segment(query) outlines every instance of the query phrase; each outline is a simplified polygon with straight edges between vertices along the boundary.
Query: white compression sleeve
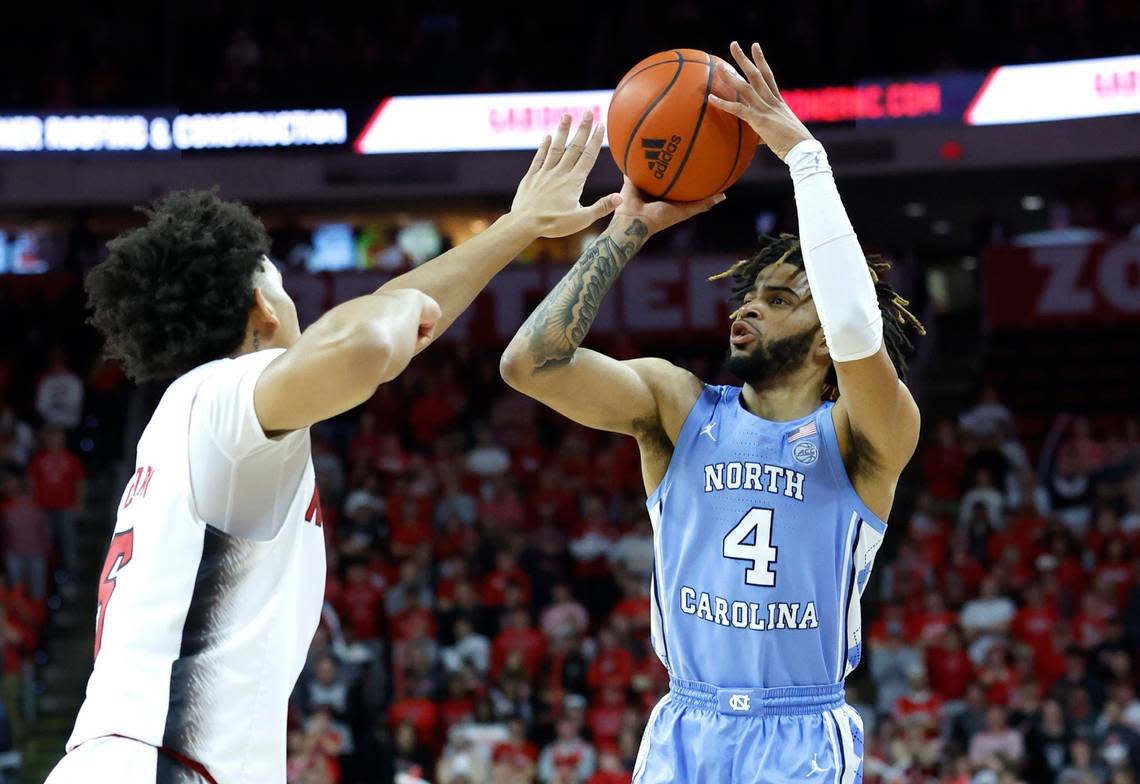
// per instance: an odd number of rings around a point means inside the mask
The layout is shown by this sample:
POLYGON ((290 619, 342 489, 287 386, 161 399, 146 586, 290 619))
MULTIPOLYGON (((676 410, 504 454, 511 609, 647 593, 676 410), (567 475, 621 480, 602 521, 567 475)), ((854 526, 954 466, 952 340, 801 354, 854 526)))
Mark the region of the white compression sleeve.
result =
POLYGON ((818 141, 810 139, 798 143, 785 157, 793 180, 799 220, 801 248, 811 291, 832 358, 840 362, 858 360, 875 354, 882 344, 882 321, 874 286, 866 260, 840 198, 825 151, 818 141))

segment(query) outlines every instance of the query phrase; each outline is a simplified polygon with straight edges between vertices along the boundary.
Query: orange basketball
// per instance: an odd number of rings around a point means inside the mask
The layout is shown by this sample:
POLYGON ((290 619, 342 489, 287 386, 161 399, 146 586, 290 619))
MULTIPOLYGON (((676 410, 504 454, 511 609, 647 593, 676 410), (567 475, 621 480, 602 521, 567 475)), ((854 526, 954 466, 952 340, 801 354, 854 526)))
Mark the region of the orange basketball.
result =
POLYGON ((652 55, 635 65, 621 80, 612 96, 607 119, 610 150, 619 168, 648 196, 675 201, 696 201, 725 190, 740 178, 755 153, 759 138, 747 123, 707 103, 715 79, 723 80, 715 68, 717 59, 700 50, 676 49, 652 55))

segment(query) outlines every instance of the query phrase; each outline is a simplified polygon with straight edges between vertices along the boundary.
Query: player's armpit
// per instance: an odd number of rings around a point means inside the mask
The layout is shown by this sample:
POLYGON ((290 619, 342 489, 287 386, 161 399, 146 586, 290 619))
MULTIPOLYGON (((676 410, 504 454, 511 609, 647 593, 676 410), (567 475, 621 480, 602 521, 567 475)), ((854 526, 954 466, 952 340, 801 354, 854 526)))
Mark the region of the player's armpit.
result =
POLYGON ((620 361, 595 351, 579 348, 565 364, 535 369, 526 357, 509 350, 504 354, 500 368, 504 380, 515 389, 541 402, 580 424, 596 429, 636 436, 640 439, 656 426, 673 442, 693 402, 700 393, 701 383, 693 374, 662 359, 648 358, 620 361))
POLYGON ((911 458, 917 445, 920 427, 919 410, 909 390, 901 380, 884 347, 880 347, 879 351, 864 359, 835 363, 840 395, 836 408, 838 430, 842 445, 845 440, 842 425, 845 419, 849 433, 848 443, 858 443, 863 453, 858 460, 868 472, 895 480, 911 458))

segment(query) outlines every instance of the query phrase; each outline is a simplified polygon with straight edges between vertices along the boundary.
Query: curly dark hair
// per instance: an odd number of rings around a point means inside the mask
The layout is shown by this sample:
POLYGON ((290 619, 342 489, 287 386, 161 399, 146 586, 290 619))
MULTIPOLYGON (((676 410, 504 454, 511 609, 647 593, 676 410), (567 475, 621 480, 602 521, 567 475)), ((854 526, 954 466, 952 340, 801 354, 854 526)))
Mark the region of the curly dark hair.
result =
POLYGON ((151 209, 138 208, 148 218, 145 226, 125 232, 108 243, 109 257, 90 272, 85 282, 92 323, 105 338, 107 353, 122 360, 125 372, 136 381, 176 377, 203 363, 232 354, 242 344, 249 312, 254 303, 253 278, 271 244, 264 226, 242 202, 220 200, 215 190, 172 192, 156 202, 151 209))
MULTIPOLYGON (((870 255, 865 258, 874 285, 883 325, 883 340, 889 357, 900 379, 905 382, 907 378, 907 357, 915 351, 910 333, 925 334, 924 326, 907 308, 909 303, 889 283, 880 277, 880 273, 890 268, 890 262, 877 255, 870 255)), ((799 240, 795 235, 784 233, 777 237, 760 235, 760 249, 751 256, 740 260, 723 272, 710 278, 714 280, 732 277, 732 302, 737 309, 742 305, 744 296, 754 288, 758 274, 770 264, 787 263, 804 270, 804 261, 799 240)), ((835 369, 832 364, 824 381, 823 398, 835 400, 838 396, 838 384, 835 369)))

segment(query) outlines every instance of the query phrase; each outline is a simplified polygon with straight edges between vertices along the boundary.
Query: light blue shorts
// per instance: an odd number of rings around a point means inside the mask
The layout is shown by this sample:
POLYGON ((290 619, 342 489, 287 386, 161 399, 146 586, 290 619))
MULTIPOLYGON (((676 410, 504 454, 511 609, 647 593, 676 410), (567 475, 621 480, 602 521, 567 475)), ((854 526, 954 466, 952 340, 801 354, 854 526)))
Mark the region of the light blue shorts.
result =
POLYGON ((670 690, 654 708, 644 733, 633 775, 633 784, 697 783, 774 784, 813 782, 820 784, 862 784, 863 724, 855 710, 845 704, 843 685, 762 689, 719 688, 710 684, 673 678, 670 682, 670 690))

